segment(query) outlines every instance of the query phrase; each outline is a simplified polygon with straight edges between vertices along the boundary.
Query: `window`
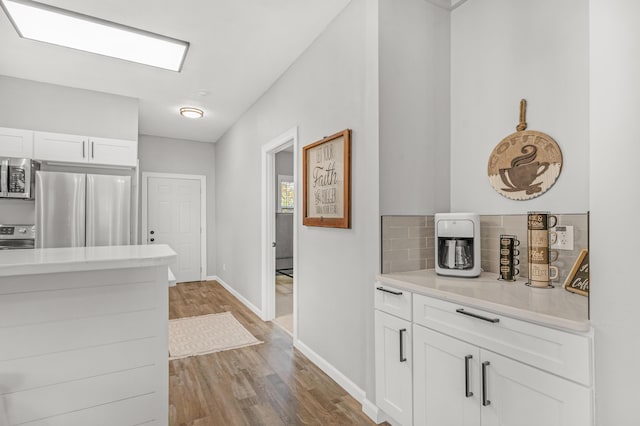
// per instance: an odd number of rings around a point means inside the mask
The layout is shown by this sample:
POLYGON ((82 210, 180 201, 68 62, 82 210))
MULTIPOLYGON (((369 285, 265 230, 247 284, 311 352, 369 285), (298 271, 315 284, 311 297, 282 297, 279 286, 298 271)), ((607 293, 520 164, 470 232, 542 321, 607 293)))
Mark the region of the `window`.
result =
POLYGON ((278 175, 278 212, 283 213, 293 213, 295 202, 295 189, 293 180, 293 176, 278 175))

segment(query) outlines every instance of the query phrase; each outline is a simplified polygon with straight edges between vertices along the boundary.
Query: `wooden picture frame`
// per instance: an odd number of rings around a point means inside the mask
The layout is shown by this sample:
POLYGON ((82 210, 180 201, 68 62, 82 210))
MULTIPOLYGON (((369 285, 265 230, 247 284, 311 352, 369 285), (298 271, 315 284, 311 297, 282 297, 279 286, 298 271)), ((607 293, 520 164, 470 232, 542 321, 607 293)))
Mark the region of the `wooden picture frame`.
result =
POLYGON ((351 200, 351 129, 347 129, 303 147, 303 225, 308 226, 343 228, 350 228, 351 200))
POLYGON ((567 277, 563 285, 566 290, 572 292, 585 296, 589 296, 589 283, 590 279, 589 270, 589 258, 587 249, 583 249, 579 254, 577 259, 567 277))

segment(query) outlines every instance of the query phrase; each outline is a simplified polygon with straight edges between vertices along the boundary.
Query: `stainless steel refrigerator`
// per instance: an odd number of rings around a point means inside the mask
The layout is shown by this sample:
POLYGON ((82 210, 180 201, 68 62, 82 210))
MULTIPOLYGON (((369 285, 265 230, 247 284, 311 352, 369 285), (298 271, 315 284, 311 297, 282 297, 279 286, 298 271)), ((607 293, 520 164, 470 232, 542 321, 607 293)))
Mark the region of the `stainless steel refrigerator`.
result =
POLYGON ((36 176, 36 193, 35 197, 36 217, 36 239, 35 244, 37 248, 92 246, 119 245, 130 245, 131 221, 131 176, 119 176, 37 171, 36 176))

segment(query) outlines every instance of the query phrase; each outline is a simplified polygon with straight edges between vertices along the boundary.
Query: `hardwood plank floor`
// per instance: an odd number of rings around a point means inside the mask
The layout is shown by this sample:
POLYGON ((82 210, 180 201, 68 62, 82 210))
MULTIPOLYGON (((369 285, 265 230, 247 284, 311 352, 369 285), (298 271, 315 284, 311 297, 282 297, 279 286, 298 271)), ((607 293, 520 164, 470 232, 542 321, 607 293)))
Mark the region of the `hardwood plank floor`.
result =
POLYGON ((293 347, 291 337, 276 325, 261 320, 215 281, 183 283, 169 289, 169 303, 170 319, 230 311, 253 335, 265 343, 244 348, 170 361, 169 370, 169 425, 176 426, 252 425, 375 425, 362 411, 361 405, 303 355, 293 347))

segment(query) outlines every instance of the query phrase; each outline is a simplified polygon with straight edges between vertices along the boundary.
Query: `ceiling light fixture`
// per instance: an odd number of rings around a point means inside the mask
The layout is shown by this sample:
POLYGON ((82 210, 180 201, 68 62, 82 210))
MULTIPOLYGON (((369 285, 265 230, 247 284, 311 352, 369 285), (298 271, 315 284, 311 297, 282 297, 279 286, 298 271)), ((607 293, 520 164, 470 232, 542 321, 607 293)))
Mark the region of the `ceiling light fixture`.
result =
POLYGON ((189 46, 187 42, 66 10, 29 0, 1 0, 0 3, 19 35, 25 38, 148 65, 180 72, 189 46))
POLYGON ((202 118, 204 114, 205 113, 201 110, 197 108, 191 107, 181 107, 180 110, 180 115, 189 118, 202 118))

